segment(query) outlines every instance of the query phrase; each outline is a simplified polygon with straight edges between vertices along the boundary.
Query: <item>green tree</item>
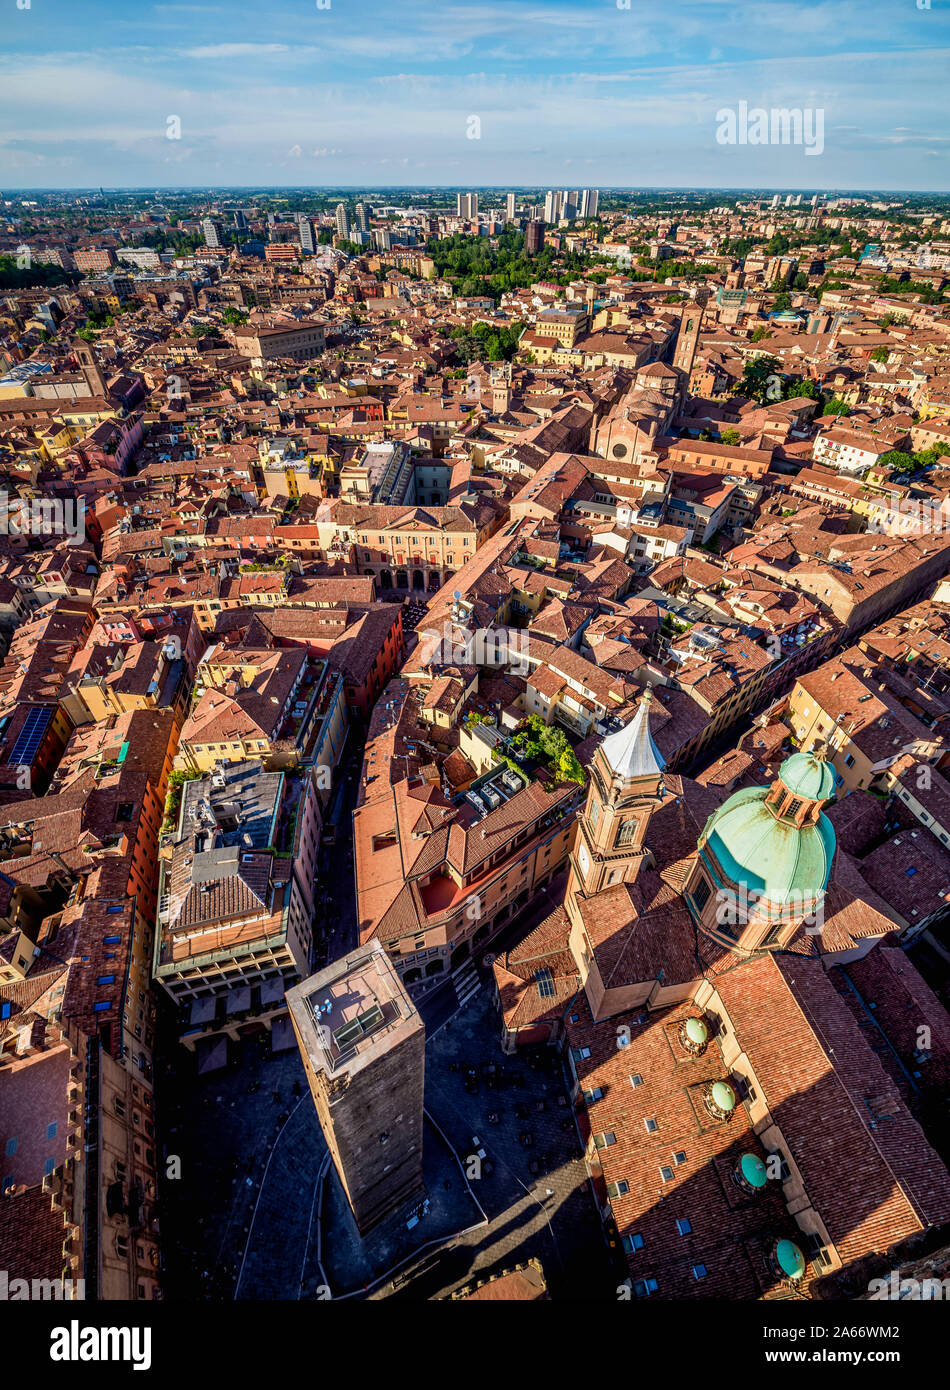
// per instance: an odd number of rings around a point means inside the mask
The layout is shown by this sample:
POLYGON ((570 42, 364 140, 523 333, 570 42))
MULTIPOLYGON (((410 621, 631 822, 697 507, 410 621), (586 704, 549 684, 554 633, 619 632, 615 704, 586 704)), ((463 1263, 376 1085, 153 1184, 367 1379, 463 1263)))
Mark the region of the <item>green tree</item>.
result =
POLYGON ((819 399, 819 392, 815 383, 808 379, 801 379, 787 384, 784 393, 785 399, 804 397, 815 399, 819 399))
POLYGON ((883 346, 879 346, 872 351, 871 360, 876 363, 886 363, 889 355, 889 351, 887 347, 883 346))
POLYGON ((721 431, 720 436, 720 442, 726 445, 733 446, 739 445, 741 441, 741 434, 734 428, 730 427, 721 431))
POLYGON ((931 468, 947 461, 947 445, 939 444, 918 452, 915 456, 916 466, 921 469, 931 468))
POLYGON ((879 466, 890 472, 903 473, 915 472, 918 466, 916 458, 912 455, 898 450, 889 450, 879 458, 879 466))
POLYGON ((824 414, 829 415, 836 415, 844 417, 850 415, 850 406, 844 401, 836 397, 830 400, 824 407, 824 414))
MULTIPOLYGON (((754 358, 745 363, 742 380, 732 388, 732 394, 743 395, 759 401, 764 401, 770 388, 770 378, 780 375, 780 363, 776 357, 763 355, 754 358)), ((778 398, 773 394, 773 399, 778 398)))

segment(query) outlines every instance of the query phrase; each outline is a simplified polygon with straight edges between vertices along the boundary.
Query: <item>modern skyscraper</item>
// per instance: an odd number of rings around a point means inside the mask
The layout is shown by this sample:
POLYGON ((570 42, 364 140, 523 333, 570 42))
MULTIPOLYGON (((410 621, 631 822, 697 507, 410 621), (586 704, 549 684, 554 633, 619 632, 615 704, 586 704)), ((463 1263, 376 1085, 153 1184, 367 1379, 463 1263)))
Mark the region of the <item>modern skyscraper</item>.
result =
POLYGON ((473 220, 477 218, 478 214, 478 193, 457 194, 457 195, 457 216, 469 220, 473 220))
POLYGON ((356 204, 356 217, 359 230, 364 233, 368 233, 369 227, 367 209, 364 203, 360 202, 356 204))
POLYGON ((342 202, 337 205, 335 214, 337 233, 342 239, 348 239, 350 234, 350 224, 348 212, 345 205, 342 202))
POLYGON ((300 248, 305 255, 315 255, 318 247, 318 236, 313 221, 308 218, 300 218, 299 225, 300 248))
POLYGON ((201 224, 206 246, 217 249, 222 247, 224 243, 223 238, 223 229, 221 223, 209 218, 202 220, 201 224))
POLYGON ((559 221, 562 214, 563 200, 562 194, 556 190, 549 190, 546 195, 544 209, 544 220, 546 224, 556 225, 559 221))
POLYGON ((234 226, 237 231, 242 233, 247 230, 247 219, 243 209, 237 209, 234 214, 234 226))
POLYGON ((511 221, 515 220, 516 204, 516 194, 509 192, 506 198, 506 220, 511 221))
POLYGON ((532 220, 527 224, 525 236, 525 249, 527 254, 531 255, 536 254, 542 249, 544 242, 544 224, 538 220, 532 220))
POLYGON ((361 1234, 407 1203, 422 1190, 423 1098, 426 1028, 382 945, 377 940, 356 949, 285 994, 321 1128, 361 1234))

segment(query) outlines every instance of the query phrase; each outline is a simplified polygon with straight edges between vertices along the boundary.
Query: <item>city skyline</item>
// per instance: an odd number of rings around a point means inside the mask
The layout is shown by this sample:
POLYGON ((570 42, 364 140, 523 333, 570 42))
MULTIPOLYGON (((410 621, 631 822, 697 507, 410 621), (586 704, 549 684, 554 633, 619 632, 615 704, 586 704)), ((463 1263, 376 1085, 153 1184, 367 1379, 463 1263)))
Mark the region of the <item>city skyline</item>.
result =
MULTIPOLYGON (((162 1374, 178 1365, 190 1316, 274 1361, 317 1316, 332 1345, 364 1311, 400 1329, 422 1304, 525 1303, 608 1310, 661 1337, 687 1307, 695 1342, 757 1375, 774 1363, 912 1364, 932 1343, 901 1304, 950 1298, 950 121, 940 102, 950 46, 950 0, 680 0, 666 10, 642 0, 409 0, 397 10, 376 0, 140 0, 9 0, 0 59, 0 1124, 0 1303, 30 1304, 52 1361, 121 1361, 162 1374)), ((222 1337, 192 1341, 220 1374, 222 1337)))
POLYGON ((797 187, 935 192, 945 187, 950 125, 940 99, 941 79, 950 51, 950 21, 945 10, 883 4, 683 3, 655 23, 655 10, 641 0, 582 7, 574 0, 432 8, 411 2, 394 16, 374 0, 358 8, 273 4, 262 37, 259 10, 248 5, 158 4, 121 16, 99 2, 72 6, 53 0, 42 9, 19 9, 7 29, 0 103, 0 182, 16 188, 175 186, 189 185, 440 186, 542 183, 611 187, 671 186, 662 175, 676 171, 678 187, 797 187), (717 114, 742 102, 751 108, 824 112, 821 159, 797 145, 717 144, 717 114))

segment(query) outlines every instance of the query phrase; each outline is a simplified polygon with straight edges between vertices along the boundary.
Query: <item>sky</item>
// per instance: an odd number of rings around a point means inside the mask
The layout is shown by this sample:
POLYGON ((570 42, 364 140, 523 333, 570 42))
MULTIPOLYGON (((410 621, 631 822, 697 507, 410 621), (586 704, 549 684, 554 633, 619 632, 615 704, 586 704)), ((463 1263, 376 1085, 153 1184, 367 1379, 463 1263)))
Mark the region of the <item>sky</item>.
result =
POLYGON ((152 3, 146 0, 5 0, 0 31, 0 188, 270 186, 546 186, 950 190, 950 0, 578 0, 230 0, 226 3, 152 3), (725 111, 738 111, 740 101, 753 108, 822 112, 823 145, 719 143, 725 111))

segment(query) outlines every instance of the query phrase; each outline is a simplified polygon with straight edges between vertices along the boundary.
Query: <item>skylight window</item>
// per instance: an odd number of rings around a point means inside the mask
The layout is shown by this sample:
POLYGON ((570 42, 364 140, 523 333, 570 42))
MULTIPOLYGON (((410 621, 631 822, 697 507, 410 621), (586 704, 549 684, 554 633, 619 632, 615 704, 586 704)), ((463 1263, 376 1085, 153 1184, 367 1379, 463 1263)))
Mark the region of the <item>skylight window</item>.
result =
POLYGON ((550 969, 545 967, 537 970, 535 976, 539 998, 554 998, 556 992, 552 973, 550 969))

